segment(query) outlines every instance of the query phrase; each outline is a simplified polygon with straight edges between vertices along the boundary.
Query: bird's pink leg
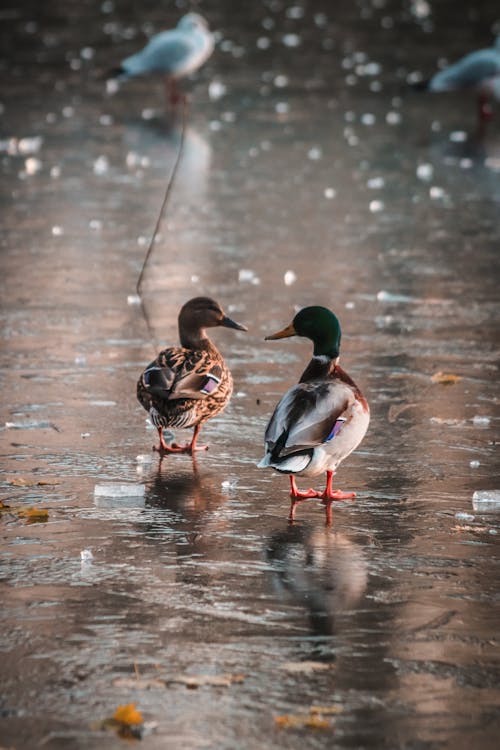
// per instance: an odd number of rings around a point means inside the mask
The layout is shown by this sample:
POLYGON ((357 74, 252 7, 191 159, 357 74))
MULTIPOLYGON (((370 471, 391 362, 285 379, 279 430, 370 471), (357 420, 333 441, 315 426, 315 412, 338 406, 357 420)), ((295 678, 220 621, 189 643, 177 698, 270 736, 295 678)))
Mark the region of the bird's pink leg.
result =
POLYGON ((479 112, 478 111, 480 123, 485 123, 493 118, 493 114, 490 102, 487 96, 481 93, 478 98, 479 112))
POLYGON ((165 81, 166 94, 166 98, 168 103, 171 107, 175 109, 179 104, 183 97, 182 96, 178 89, 175 79, 171 77, 167 77, 165 81))
POLYGON ((295 513, 296 505, 300 502, 306 499, 318 497, 318 493, 312 489, 309 489, 305 491, 299 491, 297 487, 295 477, 294 475, 290 475, 290 492, 291 504, 289 516, 289 520, 291 521, 295 520, 295 513))
POLYGON ((193 436, 191 442, 184 445, 179 445, 176 443, 172 443, 170 447, 172 452, 192 454, 196 451, 208 450, 208 445, 202 445, 198 446, 196 445, 200 430, 201 430, 201 425, 199 424, 195 426, 193 436))
POLYGON ((326 473, 326 487, 323 493, 319 494, 326 509, 326 525, 329 526, 332 524, 332 502, 348 499, 353 499, 357 496, 355 492, 343 492, 340 490, 332 490, 332 483, 334 472, 329 469, 326 473))

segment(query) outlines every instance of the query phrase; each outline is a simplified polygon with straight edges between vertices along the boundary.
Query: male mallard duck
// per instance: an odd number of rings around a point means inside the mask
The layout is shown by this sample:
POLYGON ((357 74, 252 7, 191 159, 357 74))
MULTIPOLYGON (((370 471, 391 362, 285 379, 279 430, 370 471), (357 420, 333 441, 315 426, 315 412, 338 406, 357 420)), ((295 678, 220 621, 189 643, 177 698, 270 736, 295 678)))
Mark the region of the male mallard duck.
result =
POLYGON ((182 17, 175 28, 154 35, 143 49, 135 54, 124 59, 119 68, 111 72, 120 80, 126 80, 134 76, 157 72, 165 74, 170 104, 176 104, 180 98, 176 88, 176 81, 196 71, 212 54, 214 47, 214 39, 208 28, 207 22, 201 15, 194 13, 189 13, 182 17))
POLYGON ((341 334, 338 318, 329 310, 318 305, 301 309, 289 326, 265 338, 271 340, 294 336, 303 336, 312 340, 314 345, 313 356, 297 384, 288 390, 277 405, 265 432, 265 455, 259 465, 260 469, 268 466, 290 475, 291 499, 290 520, 294 520, 296 503, 308 498, 321 498, 326 507, 326 520, 329 525, 332 519, 331 501, 354 498, 355 494, 332 489, 332 478, 337 467, 359 444, 367 431, 369 420, 369 406, 359 388, 345 371, 338 365, 341 334), (321 493, 310 489, 301 492, 297 489, 295 475, 315 476, 326 470, 326 489, 321 493))
POLYGON ((206 334, 205 328, 219 326, 246 331, 245 327, 226 316, 218 302, 206 297, 197 297, 186 302, 180 311, 178 320, 180 347, 171 347, 161 351, 156 359, 143 372, 137 384, 137 398, 149 414, 152 422, 158 431, 160 442, 156 450, 161 453, 186 453, 193 454, 195 450, 204 450, 206 446, 195 446, 202 423, 222 411, 229 401, 233 386, 231 374, 220 353, 206 334), (162 430, 169 427, 187 428, 195 427, 191 442, 182 446, 175 443, 166 445, 162 430))

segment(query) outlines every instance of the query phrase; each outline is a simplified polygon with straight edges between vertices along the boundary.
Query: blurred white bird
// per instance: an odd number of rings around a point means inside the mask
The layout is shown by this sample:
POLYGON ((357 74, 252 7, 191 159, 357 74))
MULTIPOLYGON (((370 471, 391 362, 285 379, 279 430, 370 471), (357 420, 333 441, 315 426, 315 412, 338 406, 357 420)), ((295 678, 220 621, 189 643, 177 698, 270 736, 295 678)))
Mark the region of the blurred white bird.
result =
POLYGON ((206 21, 201 15, 194 13, 188 13, 180 19, 176 27, 153 36, 142 50, 122 61, 120 67, 111 72, 119 80, 123 81, 136 76, 157 72, 165 74, 168 99, 172 105, 177 104, 180 98, 176 83, 179 79, 192 73, 202 66, 214 51, 214 40, 206 21))
POLYGON ((428 90, 432 92, 444 92, 458 90, 474 90, 478 96, 478 111, 480 123, 484 123, 492 117, 490 102, 493 99, 500 101, 500 35, 496 40, 495 46, 478 50, 468 54, 453 64, 440 71, 428 80, 416 84, 415 88, 422 90, 428 90))

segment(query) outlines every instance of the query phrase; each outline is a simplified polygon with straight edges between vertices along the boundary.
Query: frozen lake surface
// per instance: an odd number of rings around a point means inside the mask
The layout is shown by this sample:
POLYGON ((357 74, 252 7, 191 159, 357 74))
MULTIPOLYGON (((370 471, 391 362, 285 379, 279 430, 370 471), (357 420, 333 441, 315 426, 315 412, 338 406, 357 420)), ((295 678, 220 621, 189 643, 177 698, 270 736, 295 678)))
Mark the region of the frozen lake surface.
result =
POLYGON ((476 134, 474 97, 464 93, 441 96, 414 93, 405 82, 416 74, 431 75, 441 57, 450 60, 491 43, 497 5, 486 0, 457 15, 455 2, 264 2, 241 4, 210 0, 198 6, 218 35, 216 52, 188 84, 190 104, 182 162, 142 289, 156 341, 151 343, 140 306, 130 303, 180 141, 181 117, 166 114, 161 80, 134 80, 109 95, 102 73, 143 44, 148 33, 173 25, 187 8, 126 1, 53 2, 39 9, 24 0, 1 12, 7 30, 0 73, 2 114, 1 159, 3 182, 1 412, 1 600, 0 745, 18 750, 69 748, 83 750, 121 747, 124 740, 96 726, 123 704, 135 703, 145 720, 143 747, 228 750, 262 748, 491 749, 498 747, 500 687, 498 652, 500 514, 472 502, 473 493, 500 491, 498 444, 500 105, 483 138, 476 134), (332 529, 324 528, 324 509, 315 501, 301 503, 296 524, 288 525, 288 479, 259 469, 265 425, 279 396, 299 378, 311 349, 306 340, 264 342, 264 336, 289 323, 297 307, 324 304, 336 312, 342 324, 342 364, 360 384, 371 405, 372 421, 363 445, 339 468, 338 486, 359 492, 357 501, 336 504, 332 529), (157 438, 135 396, 136 379, 159 346, 176 343, 178 308, 198 293, 214 296, 249 332, 216 331, 213 336, 231 367, 236 388, 228 409, 202 429, 208 453, 160 459, 149 451, 157 438), (132 486, 129 494, 94 488, 108 484, 132 486))

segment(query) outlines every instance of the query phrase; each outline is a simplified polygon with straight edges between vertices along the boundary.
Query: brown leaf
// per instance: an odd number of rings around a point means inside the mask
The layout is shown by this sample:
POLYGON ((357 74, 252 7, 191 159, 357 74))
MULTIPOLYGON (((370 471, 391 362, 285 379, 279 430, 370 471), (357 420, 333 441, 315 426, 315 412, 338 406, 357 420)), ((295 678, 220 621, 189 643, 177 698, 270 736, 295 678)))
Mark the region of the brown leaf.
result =
POLYGON ((49 486, 56 485, 60 484, 60 480, 44 479, 37 479, 21 477, 15 477, 6 481, 11 485, 16 486, 28 487, 33 486, 49 486))
POLYGON ((166 688, 166 681, 161 679, 153 678, 122 677, 121 677, 114 679, 112 684, 116 687, 120 687, 130 689, 136 688, 139 689, 162 688, 166 688))
POLYGON ((320 729, 324 730, 333 728, 332 722, 317 715, 307 714, 309 715, 297 715, 289 714, 287 715, 274 716, 275 722, 280 728, 288 729, 301 728, 320 729))
POLYGON ((43 523, 48 521, 49 512, 48 509, 42 508, 35 508, 31 507, 26 509, 18 509, 16 512, 20 518, 26 518, 26 522, 29 524, 34 523, 43 523))
POLYGON ((445 385, 449 385, 454 384, 460 381, 463 377, 450 373, 446 373, 439 371, 432 375, 431 378, 432 382, 439 384, 445 385))
POLYGON ((118 706, 113 716, 114 720, 126 725, 135 725, 143 723, 143 718, 140 712, 136 708, 136 703, 127 704, 118 706))

